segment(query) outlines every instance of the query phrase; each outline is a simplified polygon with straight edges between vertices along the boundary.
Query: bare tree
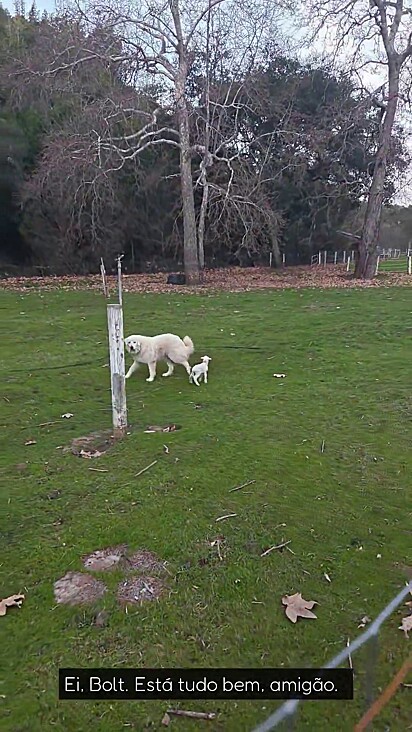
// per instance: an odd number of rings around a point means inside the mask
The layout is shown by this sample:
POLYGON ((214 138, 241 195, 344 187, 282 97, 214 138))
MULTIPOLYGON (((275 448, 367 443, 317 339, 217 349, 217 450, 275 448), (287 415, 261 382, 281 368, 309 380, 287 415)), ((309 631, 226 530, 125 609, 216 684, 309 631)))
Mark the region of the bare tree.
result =
MULTIPOLYGON (((207 167, 213 159, 209 154, 211 119, 207 123, 202 143, 204 152, 201 168, 201 180, 203 195, 199 223, 196 219, 193 173, 192 169, 194 152, 191 119, 193 112, 187 93, 188 76, 198 53, 208 54, 211 33, 229 38, 233 62, 241 66, 237 59, 244 58, 252 45, 260 46, 263 38, 272 32, 279 5, 275 3, 267 7, 256 0, 242 4, 233 0, 129 0, 90 0, 84 3, 63 1, 62 12, 66 30, 72 26, 74 34, 63 49, 51 53, 42 73, 38 64, 30 71, 51 78, 59 75, 69 79, 86 65, 100 64, 114 74, 119 83, 142 89, 155 79, 162 83, 161 106, 164 111, 169 105, 170 115, 165 123, 159 109, 141 108, 142 95, 137 95, 135 105, 124 106, 109 96, 100 105, 100 113, 105 113, 103 132, 90 131, 95 141, 83 140, 83 153, 94 157, 104 175, 136 159, 149 146, 164 144, 175 146, 179 150, 185 272, 187 284, 198 282, 204 262, 204 228, 208 203, 207 167), (130 127, 128 134, 114 132, 113 120, 116 116, 130 127), (173 114, 176 114, 176 131, 173 124, 173 114)), ((81 149, 82 141, 77 139, 77 151, 81 149)))
POLYGON ((384 83, 369 96, 369 102, 380 110, 380 126, 378 143, 372 171, 372 179, 368 197, 361 238, 356 258, 355 277, 369 279, 374 276, 378 251, 380 225, 388 163, 399 106, 404 100, 409 101, 412 48, 412 3, 406 0, 313 0, 311 4, 312 20, 315 25, 315 37, 327 37, 334 48, 334 55, 337 59, 346 53, 346 65, 351 55, 351 72, 362 79, 368 69, 379 73, 384 83))

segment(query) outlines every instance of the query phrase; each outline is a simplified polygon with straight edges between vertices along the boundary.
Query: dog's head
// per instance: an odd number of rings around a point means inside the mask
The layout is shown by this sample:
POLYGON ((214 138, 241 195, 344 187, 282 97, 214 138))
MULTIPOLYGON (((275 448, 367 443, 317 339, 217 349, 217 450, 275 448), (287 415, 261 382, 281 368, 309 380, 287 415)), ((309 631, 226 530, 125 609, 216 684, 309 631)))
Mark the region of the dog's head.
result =
POLYGON ((126 350, 131 354, 137 354, 140 352, 141 348, 141 344, 137 336, 131 336, 127 337, 124 342, 125 344, 126 350))
POLYGON ((202 362, 207 364, 212 360, 211 357, 207 356, 203 356, 201 360, 202 360, 202 362))

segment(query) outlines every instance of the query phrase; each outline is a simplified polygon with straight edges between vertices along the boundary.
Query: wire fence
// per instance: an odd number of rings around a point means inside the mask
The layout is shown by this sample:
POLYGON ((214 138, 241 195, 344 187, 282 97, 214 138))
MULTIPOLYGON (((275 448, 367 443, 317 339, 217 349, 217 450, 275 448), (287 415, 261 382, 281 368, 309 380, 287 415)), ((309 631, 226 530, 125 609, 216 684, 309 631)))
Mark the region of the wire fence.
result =
MULTIPOLYGON (((369 642, 369 649, 365 679, 365 695, 366 709, 373 702, 374 682, 378 653, 378 636, 382 625, 393 613, 407 596, 412 592, 412 581, 410 581, 386 606, 368 628, 356 639, 342 650, 327 664, 321 668, 328 669, 334 669, 338 667, 345 661, 351 658, 356 651, 369 642)), ((293 730, 297 719, 300 700, 288 700, 283 704, 261 724, 254 728, 253 732, 269 732, 283 723, 288 723, 288 730, 293 730)))
MULTIPOLYGON (((406 273, 412 276, 412 250, 410 249, 404 252, 398 249, 383 250, 381 249, 377 259, 376 274, 379 272, 396 273, 406 273)), ((331 264, 338 265, 344 264, 348 272, 353 271, 355 264, 354 253, 350 251, 331 252, 324 250, 312 255, 311 260, 311 266, 326 266, 331 264)))

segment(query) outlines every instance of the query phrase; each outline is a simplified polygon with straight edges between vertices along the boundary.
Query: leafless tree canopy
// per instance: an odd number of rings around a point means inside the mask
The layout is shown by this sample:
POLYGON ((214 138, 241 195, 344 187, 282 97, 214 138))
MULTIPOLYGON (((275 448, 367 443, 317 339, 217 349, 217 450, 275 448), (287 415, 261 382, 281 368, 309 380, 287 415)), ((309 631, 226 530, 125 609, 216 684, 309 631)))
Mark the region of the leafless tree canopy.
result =
POLYGON ((343 52, 347 57, 349 49, 351 56, 351 72, 363 87, 372 73, 381 78, 376 89, 371 90, 371 101, 380 111, 380 125, 378 147, 373 175, 370 187, 355 275, 370 278, 375 270, 385 185, 389 157, 397 121, 402 108, 410 105, 412 41, 412 4, 406 0, 350 0, 343 2, 336 0, 313 0, 310 4, 310 13, 313 30, 312 39, 329 38, 333 44, 333 57, 336 62, 342 61, 343 52))
MULTIPOLYGON (((381 147, 389 106, 387 89, 369 90, 359 80, 366 58, 360 48, 385 37, 382 17, 389 19, 396 3, 375 3, 373 9, 359 1, 342 5, 336 2, 313 2, 311 8, 316 34, 328 32, 332 21, 337 40, 334 59, 320 63, 299 62, 279 29, 289 8, 286 3, 241 3, 230 0, 170 0, 139 3, 97 0, 62 5, 57 16, 8 19, 0 51, 0 79, 4 93, 3 106, 16 122, 10 133, 17 146, 16 128, 24 128, 31 154, 22 157, 25 184, 11 172, 9 184, 20 188, 20 235, 29 245, 32 259, 76 271, 93 269, 100 258, 123 250, 132 268, 167 258, 184 261, 187 282, 198 281, 206 262, 250 262, 257 257, 280 265, 282 249, 295 260, 330 242, 340 221, 368 195, 380 170, 378 204, 392 196, 394 179, 407 162, 400 128, 394 116, 389 136, 381 147), (338 70, 338 55, 349 38, 354 50, 352 70, 338 70)), ((410 60, 406 27, 410 17, 404 8, 392 41, 393 25, 387 25, 387 39, 400 79, 410 60)), ((385 60, 385 52, 372 57, 379 64, 385 60)))

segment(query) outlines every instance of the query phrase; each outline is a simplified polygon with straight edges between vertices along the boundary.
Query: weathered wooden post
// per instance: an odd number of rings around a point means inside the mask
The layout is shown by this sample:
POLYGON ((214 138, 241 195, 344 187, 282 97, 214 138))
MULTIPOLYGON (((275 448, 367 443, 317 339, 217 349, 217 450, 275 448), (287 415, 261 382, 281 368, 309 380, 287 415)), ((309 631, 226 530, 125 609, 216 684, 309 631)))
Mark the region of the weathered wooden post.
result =
POLYGON ((107 310, 109 341, 111 382, 112 408, 113 427, 115 436, 119 437, 123 436, 127 426, 127 408, 126 399, 125 376, 124 336, 123 329, 123 312, 121 304, 108 304, 107 310))
POLYGON ((122 307, 122 276, 121 261, 124 255, 120 255, 117 259, 117 265, 118 287, 118 295, 119 303, 122 307))
POLYGON ((380 256, 378 255, 376 263, 375 274, 376 277, 377 275, 379 270, 380 256))

